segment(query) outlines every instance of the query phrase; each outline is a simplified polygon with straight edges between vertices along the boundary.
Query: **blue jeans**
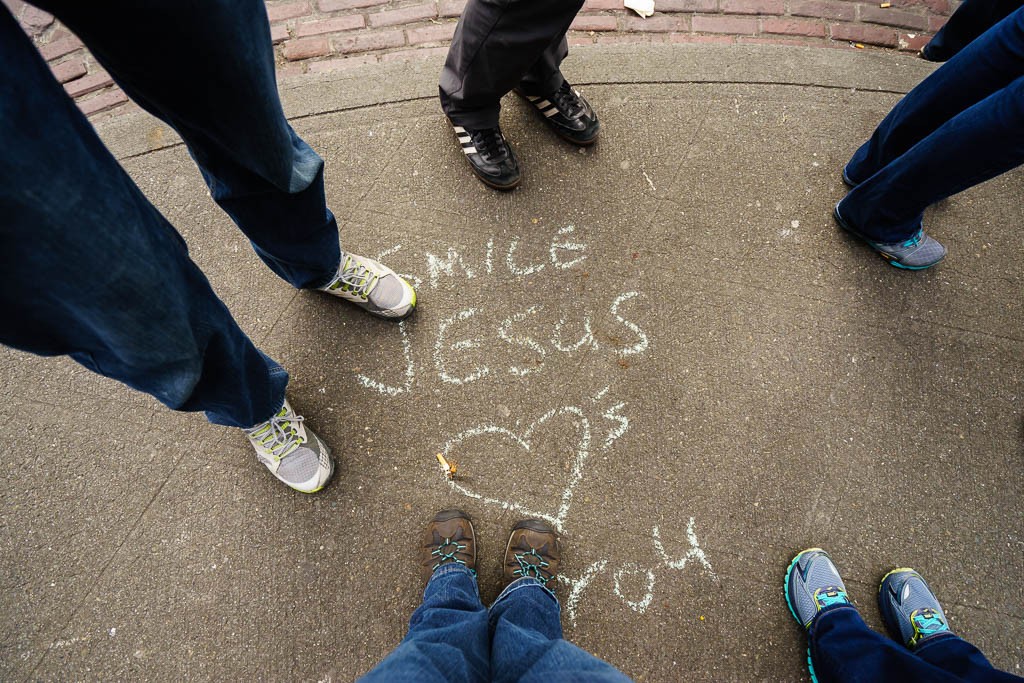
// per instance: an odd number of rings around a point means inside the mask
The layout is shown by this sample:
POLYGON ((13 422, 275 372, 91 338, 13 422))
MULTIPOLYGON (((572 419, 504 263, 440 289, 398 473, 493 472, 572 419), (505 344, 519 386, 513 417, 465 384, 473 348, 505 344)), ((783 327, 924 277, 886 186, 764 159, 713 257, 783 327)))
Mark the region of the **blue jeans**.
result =
POLYGON ((558 602, 551 592, 534 579, 525 578, 514 581, 499 596, 489 610, 482 605, 474 575, 464 567, 452 564, 437 569, 426 586, 422 603, 412 615, 408 633, 398 647, 361 679, 361 683, 470 683, 492 681, 506 683, 535 681, 539 683, 561 682, 628 683, 630 679, 610 665, 564 640, 560 622, 558 602))
POLYGON ((927 641, 913 651, 894 641, 869 629, 853 606, 839 606, 825 610, 814 619, 809 632, 809 650, 817 680, 823 683, 837 682, 844 683, 906 683, 912 681, 926 681, 930 683, 981 682, 999 683, 1016 681, 1020 683, 1023 679, 995 669, 977 648, 953 634, 939 636, 927 641))
MULTIPOLYGON (((269 418, 282 405, 288 373, 251 343, 190 257, 185 242, 129 178, 58 83, 7 9, 0 8, 0 134, 5 146, 0 162, 0 201, 1 343, 41 355, 68 355, 90 369, 149 394, 175 410, 204 411, 213 423, 247 428, 269 418)), ((325 202, 322 160, 288 126, 276 90, 273 55, 265 6, 261 0, 141 0, 95 3, 56 0, 36 3, 73 29, 131 98, 180 133, 218 204, 231 216, 272 271, 297 288, 327 284, 340 260, 337 225, 325 202)))
POLYGON ((884 119, 867 143, 860 147, 846 167, 847 177, 857 185, 840 203, 840 214, 860 233, 878 242, 897 242, 910 238, 921 226, 924 209, 935 202, 1001 174, 1024 162, 1024 8, 1018 9, 968 45, 905 96, 884 119))
POLYGON ((1024 6, 1024 0, 964 0, 947 22, 923 49, 926 58, 935 61, 946 61, 955 55, 967 45, 979 36, 1019 7, 1024 6))

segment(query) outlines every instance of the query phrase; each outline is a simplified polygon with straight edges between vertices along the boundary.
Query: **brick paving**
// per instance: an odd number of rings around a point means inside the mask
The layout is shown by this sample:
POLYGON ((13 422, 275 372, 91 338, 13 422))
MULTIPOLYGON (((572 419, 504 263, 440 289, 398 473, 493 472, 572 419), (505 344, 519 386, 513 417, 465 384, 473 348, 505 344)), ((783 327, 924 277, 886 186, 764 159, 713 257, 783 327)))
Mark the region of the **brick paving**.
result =
MULTIPOLYGON (((655 0, 656 14, 645 19, 623 8, 623 0, 588 0, 569 31, 571 46, 634 43, 761 43, 863 49, 880 48, 914 52, 924 45, 957 6, 957 0, 893 0, 889 3, 842 0, 655 0)), ((266 0, 277 60, 279 79, 284 80, 306 73, 323 73, 382 62, 417 59, 444 54, 466 0, 266 0)), ((87 115, 106 117, 130 110, 133 106, 79 40, 50 15, 20 0, 1 0, 10 8, 49 64, 55 76, 87 115)))

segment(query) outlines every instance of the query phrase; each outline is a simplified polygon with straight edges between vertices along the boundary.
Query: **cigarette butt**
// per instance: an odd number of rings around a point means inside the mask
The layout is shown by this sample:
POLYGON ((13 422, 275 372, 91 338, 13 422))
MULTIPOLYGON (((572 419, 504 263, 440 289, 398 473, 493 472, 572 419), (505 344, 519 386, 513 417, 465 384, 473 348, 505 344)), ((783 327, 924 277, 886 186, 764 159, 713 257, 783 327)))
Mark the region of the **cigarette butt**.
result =
POLYGON ((892 6, 890 2, 882 2, 884 3, 880 3, 879 7, 882 8, 889 8, 892 6))
POLYGON ((437 453, 436 458, 439 463, 442 469, 447 473, 451 471, 451 468, 448 462, 441 453, 437 453))
POLYGON ((857 49, 864 49, 865 47, 863 44, 859 43, 855 43, 854 46, 857 49))

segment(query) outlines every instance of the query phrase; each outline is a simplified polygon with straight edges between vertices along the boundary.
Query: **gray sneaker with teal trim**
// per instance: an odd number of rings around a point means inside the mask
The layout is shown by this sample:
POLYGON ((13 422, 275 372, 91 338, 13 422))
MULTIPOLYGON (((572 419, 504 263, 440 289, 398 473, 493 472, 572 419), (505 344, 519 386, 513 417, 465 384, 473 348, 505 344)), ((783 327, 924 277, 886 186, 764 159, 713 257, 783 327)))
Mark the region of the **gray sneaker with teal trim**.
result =
POLYGON ((376 316, 389 319, 402 319, 412 314, 416 305, 416 293, 411 285, 389 268, 372 259, 343 251, 338 271, 333 280, 321 290, 349 301, 376 316))
POLYGON ((294 412, 286 400, 278 413, 269 420, 246 430, 246 434, 259 459, 275 477, 295 490, 305 493, 314 493, 323 488, 333 474, 334 466, 330 450, 319 437, 303 424, 304 418, 294 412))
POLYGON ((843 582, 835 566, 826 552, 819 548, 810 548, 799 553, 792 561, 787 571, 785 580, 786 600, 792 615, 805 629, 809 629, 816 616, 824 609, 836 605, 851 604, 843 582))
POLYGON ((922 642, 940 635, 951 633, 944 613, 936 597, 921 575, 911 568, 899 568, 891 571, 884 576, 880 584, 878 597, 880 611, 886 627, 895 638, 911 649, 918 647, 922 642))
POLYGON ((919 229, 916 233, 907 240, 890 243, 880 242, 872 240, 857 230, 843 218, 840 212, 840 202, 834 207, 834 218, 843 229, 867 243, 872 248, 884 259, 897 268, 912 270, 921 270, 934 266, 943 260, 947 253, 945 248, 942 244, 919 229))

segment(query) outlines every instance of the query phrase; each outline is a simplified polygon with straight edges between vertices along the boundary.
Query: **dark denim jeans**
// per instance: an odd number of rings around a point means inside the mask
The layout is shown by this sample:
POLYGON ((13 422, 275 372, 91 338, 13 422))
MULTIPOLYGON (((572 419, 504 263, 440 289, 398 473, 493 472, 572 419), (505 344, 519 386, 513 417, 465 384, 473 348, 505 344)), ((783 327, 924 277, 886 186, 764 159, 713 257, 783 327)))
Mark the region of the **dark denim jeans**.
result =
POLYGON ((935 61, 947 61, 979 36, 1015 10, 1024 5, 1024 0, 964 0, 947 22, 923 49, 926 58, 935 61))
POLYGON ((427 583, 422 604, 412 615, 408 633, 398 647, 361 679, 361 683, 472 683, 492 681, 503 683, 530 682, 628 683, 630 679, 613 667, 563 639, 557 598, 535 579, 523 578, 510 584, 488 610, 481 603, 475 578, 467 568, 452 564, 439 568, 427 583))
MULTIPOLYGON (((66 94, 6 8, 0 7, 0 134, 4 147, 0 163, 0 269, 2 273, 0 343, 42 355, 68 355, 92 370, 147 393, 176 410, 205 411, 212 422, 246 428, 269 418, 282 405, 288 373, 253 346, 190 257, 183 239, 125 173, 66 94)), ((325 205, 322 159, 289 128, 276 91, 272 48, 264 3, 260 0, 137 0, 100 2, 36 1, 76 32, 129 96, 182 135, 216 201, 234 220, 273 271, 297 288, 324 285, 335 272, 340 258, 336 221, 325 205)))
POLYGON ((884 119, 867 143, 857 150, 845 169, 849 179, 858 184, 840 204, 840 213, 859 233, 879 242, 899 242, 912 236, 921 226, 924 209, 931 204, 1008 171, 1024 162, 1024 8, 1018 9, 964 48, 905 96, 884 119))
POLYGON ((813 622, 809 632, 810 654, 817 680, 823 683, 907 683, 913 681, 926 681, 930 683, 981 682, 999 683, 1020 682, 1024 679, 994 669, 982 653, 971 644, 952 634, 937 637, 924 643, 914 651, 868 628, 854 607, 840 606, 823 611, 813 622))

